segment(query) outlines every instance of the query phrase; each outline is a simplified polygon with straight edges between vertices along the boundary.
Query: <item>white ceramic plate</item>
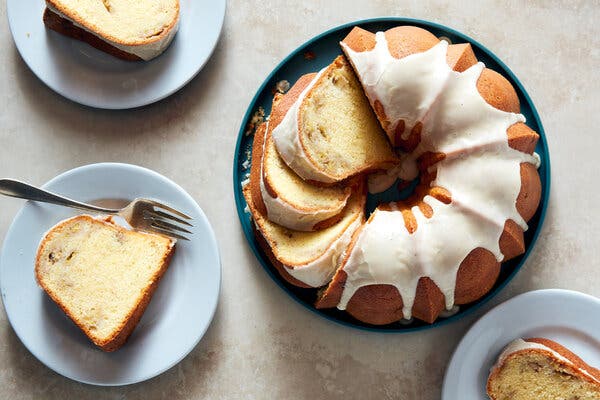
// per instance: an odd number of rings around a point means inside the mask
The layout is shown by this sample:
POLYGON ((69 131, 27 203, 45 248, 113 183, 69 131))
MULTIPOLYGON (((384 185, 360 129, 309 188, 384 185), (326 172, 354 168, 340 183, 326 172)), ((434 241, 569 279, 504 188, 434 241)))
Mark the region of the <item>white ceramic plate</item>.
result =
POLYGON ((45 28, 42 18, 46 3, 42 0, 7 0, 7 13, 10 27, 15 44, 23 59, 34 73, 53 90, 73 101, 89 106, 110 109, 123 109, 143 106, 165 98, 185 85, 198 73, 212 54, 220 34, 225 14, 226 0, 180 0, 180 27, 170 47, 160 56, 149 62, 127 62, 104 53, 84 43, 64 36, 45 28))
POLYGON ((516 338, 541 337, 555 340, 577 354, 589 364, 595 366, 600 366, 600 321, 597 317, 600 313, 600 299, 577 292, 558 289, 548 289, 525 293, 495 307, 474 324, 459 344, 447 369, 443 384, 442 395, 443 400, 467 399, 472 400, 488 400, 485 389, 489 372, 503 348, 516 338))
POLYGON ((40 239, 48 229, 61 220, 78 214, 77 210, 46 204, 28 202, 17 215, 6 236, 0 259, 0 288, 5 309, 10 323, 25 346, 43 363, 60 374, 81 382, 100 385, 122 385, 135 383, 154 377, 176 364, 192 350, 204 334, 214 315, 220 290, 221 268, 217 244, 211 227, 200 207, 182 188, 166 178, 152 171, 132 165, 104 163, 85 166, 63 173, 46 184, 44 188, 75 199, 89 202, 101 199, 132 199, 136 197, 150 197, 165 202, 193 217, 194 225, 191 241, 179 241, 171 263, 139 324, 126 344, 115 353, 105 353, 95 347, 85 336, 39 288, 34 277, 34 259, 40 239))

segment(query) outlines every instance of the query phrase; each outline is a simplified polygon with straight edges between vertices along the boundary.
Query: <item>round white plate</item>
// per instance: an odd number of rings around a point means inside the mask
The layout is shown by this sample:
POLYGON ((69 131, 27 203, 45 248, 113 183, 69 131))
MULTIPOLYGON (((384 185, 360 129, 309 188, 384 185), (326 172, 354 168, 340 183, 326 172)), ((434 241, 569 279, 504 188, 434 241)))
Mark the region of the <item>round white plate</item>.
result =
POLYGON ((571 350, 592 366, 600 366, 600 319, 595 317, 600 314, 600 299, 577 292, 558 289, 548 289, 525 293, 495 307, 474 324, 457 347, 445 374, 442 392, 442 400, 468 399, 473 400, 488 400, 485 389, 489 372, 503 348, 516 338, 543 337, 556 341, 571 350))
POLYGON ((10 27, 15 44, 23 59, 34 73, 52 89, 70 100, 89 106, 108 109, 127 109, 146 105, 165 98, 187 84, 200 70, 212 54, 220 34, 225 14, 226 0, 180 0, 180 28, 170 46, 161 56, 148 62, 130 62, 121 60, 98 50, 84 43, 46 29, 42 19, 45 4, 44 0, 7 0, 7 13, 10 27))
POLYGON ((34 278, 34 260, 39 242, 47 230, 61 220, 81 213, 76 210, 47 204, 28 202, 17 215, 6 236, 0 259, 0 288, 5 309, 12 327, 25 346, 43 363, 60 374, 77 381, 99 385, 122 385, 136 383, 153 377, 172 367, 187 355, 201 339, 213 318, 220 290, 221 270, 218 248, 213 231, 201 208, 183 189, 168 179, 148 169, 125 164, 104 163, 85 166, 63 173, 46 184, 44 188, 78 200, 89 202, 101 199, 132 199, 138 197, 155 198, 180 210, 194 218, 191 241, 178 241, 174 256, 143 317, 126 344, 116 352, 106 353, 96 348, 86 337, 39 288, 34 278))

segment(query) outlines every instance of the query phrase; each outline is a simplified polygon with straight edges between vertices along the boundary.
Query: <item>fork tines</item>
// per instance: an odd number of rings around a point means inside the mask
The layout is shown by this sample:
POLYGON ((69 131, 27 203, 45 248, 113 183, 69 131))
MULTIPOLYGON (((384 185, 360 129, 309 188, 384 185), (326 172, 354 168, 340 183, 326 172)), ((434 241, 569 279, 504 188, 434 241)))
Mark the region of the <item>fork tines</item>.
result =
POLYGON ((180 211, 161 203, 153 200, 149 200, 147 201, 156 207, 161 208, 171 213, 179 216, 188 220, 192 220, 192 217, 189 216, 180 211))
POLYGON ((191 235, 194 233, 182 226, 193 227, 193 226, 189 221, 193 219, 184 213, 166 205, 155 201, 149 200, 153 207, 151 210, 144 210, 144 218, 151 223, 150 226, 153 231, 172 237, 183 240, 190 240, 184 235, 187 234, 191 235), (167 211, 168 212, 161 211, 160 209, 167 211))

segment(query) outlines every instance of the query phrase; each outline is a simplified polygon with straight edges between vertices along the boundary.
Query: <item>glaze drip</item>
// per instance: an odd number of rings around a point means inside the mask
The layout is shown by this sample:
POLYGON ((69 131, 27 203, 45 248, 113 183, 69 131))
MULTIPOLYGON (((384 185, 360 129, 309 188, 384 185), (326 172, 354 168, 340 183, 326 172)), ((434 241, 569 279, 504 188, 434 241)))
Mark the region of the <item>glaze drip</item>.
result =
POLYGON ((364 52, 355 52, 342 42, 344 48, 362 83, 366 93, 374 109, 378 109, 377 101, 381 104, 385 113, 387 120, 383 127, 391 142, 395 144, 395 132, 401 120, 405 124, 404 135, 409 134, 415 125, 424 118, 446 83, 447 77, 451 71, 446 62, 447 42, 441 41, 430 49, 424 52, 410 55, 401 59, 394 58, 389 52, 384 32, 377 32, 376 37, 376 44, 373 50, 364 52))

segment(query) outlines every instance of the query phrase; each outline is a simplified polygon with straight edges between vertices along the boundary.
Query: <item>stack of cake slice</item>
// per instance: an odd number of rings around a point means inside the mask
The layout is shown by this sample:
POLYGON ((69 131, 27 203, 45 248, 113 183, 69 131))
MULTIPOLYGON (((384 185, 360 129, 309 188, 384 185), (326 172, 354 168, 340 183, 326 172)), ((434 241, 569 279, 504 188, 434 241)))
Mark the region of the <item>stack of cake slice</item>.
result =
POLYGON ((244 191, 257 234, 257 240, 283 278, 300 287, 321 287, 330 281, 355 231, 363 224, 366 195, 364 172, 384 169, 398 161, 387 141, 353 71, 344 57, 340 56, 331 64, 318 73, 303 75, 286 94, 275 95, 269 121, 260 125, 256 131, 253 144, 250 180, 244 191))

